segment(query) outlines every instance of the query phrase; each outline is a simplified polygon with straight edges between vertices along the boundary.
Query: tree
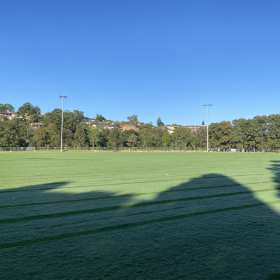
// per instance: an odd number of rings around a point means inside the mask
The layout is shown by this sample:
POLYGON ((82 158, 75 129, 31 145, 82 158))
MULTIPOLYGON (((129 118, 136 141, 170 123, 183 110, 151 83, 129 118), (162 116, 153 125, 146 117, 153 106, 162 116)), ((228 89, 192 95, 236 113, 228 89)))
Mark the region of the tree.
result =
POLYGON ((54 123, 50 123, 46 128, 47 136, 47 146, 54 147, 59 147, 61 144, 61 137, 60 130, 54 123))
POLYGON ((162 137, 162 146, 165 147, 169 147, 171 143, 171 137, 168 131, 166 131, 162 137))
POLYGON ((234 131, 232 126, 230 122, 228 121, 223 121, 219 123, 212 123, 209 127, 209 137, 210 147, 218 148, 227 150, 231 149, 233 140, 234 138, 234 131))
POLYGON ((102 128, 98 130, 100 130, 100 143, 101 147, 107 147, 107 142, 108 144, 110 131, 108 128, 102 128))
POLYGON ((201 148, 206 148, 207 142, 207 131, 205 127, 201 127, 199 128, 198 128, 195 134, 197 138, 198 142, 198 146, 201 148))
POLYGON ((74 134, 73 142, 73 146, 76 147, 88 147, 89 145, 89 140, 88 136, 87 129, 86 125, 83 123, 79 124, 78 123, 76 130, 74 134))
POLYGON ((164 130, 160 127, 161 128, 156 128, 149 124, 145 124, 147 125, 142 125, 139 127, 138 136, 140 146, 145 147, 160 147, 163 134, 164 134, 164 130))
POLYGON ((158 127, 163 126, 164 126, 164 123, 162 122, 160 116, 157 120, 157 125, 158 127))
POLYGON ((31 146, 38 147, 43 147, 47 146, 48 142, 47 131, 46 133, 46 128, 38 127, 35 132, 33 138, 31 142, 31 146))
POLYGON ((20 114, 23 118, 25 114, 30 115, 28 116, 35 115, 39 115, 41 112, 40 108, 38 106, 34 106, 30 103, 24 103, 21 107, 20 106, 18 110, 19 116, 20 114))
POLYGON ((190 144, 192 147, 192 148, 196 149, 196 148, 199 144, 199 143, 198 139, 196 135, 192 135, 190 140, 190 144))
POLYGON ((247 120, 242 118, 242 119, 233 120, 234 136, 233 140, 236 147, 240 149, 248 150, 263 149, 268 145, 272 144, 270 136, 274 138, 273 134, 274 133, 270 134, 270 126, 269 119, 265 116, 257 116, 252 119, 247 120))
POLYGON ((0 102, 0 112, 14 111, 15 109, 11 104, 5 103, 7 104, 1 104, 0 102))
POLYGON ((239 119, 236 119, 232 121, 234 131, 234 135, 233 140, 235 147, 241 150, 246 149, 247 147, 247 137, 246 133, 247 127, 247 120, 243 118, 239 119))
POLYGON ((268 126, 267 123, 267 119, 269 119, 265 116, 255 116, 252 121, 255 137, 255 147, 260 150, 262 150, 266 148, 267 146, 267 136, 266 134, 268 126))
POLYGON ((125 130, 121 132, 119 137, 120 141, 120 145, 126 147, 131 147, 132 144, 134 148, 138 141, 138 132, 134 130, 130 129, 131 130, 125 130), (130 135, 134 135, 133 137, 130 135), (135 143, 134 141, 135 139, 135 143))
POLYGON ((129 123, 135 126, 137 126, 139 122, 138 120, 138 116, 134 114, 132 115, 127 117, 129 123))
POLYGON ((96 122, 101 122, 106 119, 105 118, 105 117, 100 114, 101 115, 97 114, 96 117, 96 122))
POLYGON ((202 125, 205 125, 204 120, 202 121, 202 125))
MULTIPOLYGON (((44 117, 44 119, 42 123, 43 127, 46 127, 52 123, 54 123, 59 129, 61 126, 61 113, 62 115, 61 109, 55 109, 51 112, 47 112, 44 117)), ((64 126, 66 125, 67 129, 68 128, 64 121, 64 126)))
MULTIPOLYGON (((57 108, 50 112, 46 113, 42 122, 43 127, 47 127, 49 124, 54 123, 60 131, 61 129, 61 122, 62 110, 57 108)), ((63 127, 67 129, 68 129, 74 133, 76 129, 76 127, 78 123, 74 113, 67 110, 63 113, 63 127)))
POLYGON ((24 103, 20 108, 19 106, 18 113, 19 115, 23 117, 26 113, 27 114, 28 111, 32 108, 32 104, 30 103, 24 103))
POLYGON ((190 145, 191 135, 191 131, 188 129, 184 127, 180 126, 173 132, 171 136, 172 140, 172 146, 177 147, 187 147, 189 143, 190 145))
POLYGON ((3 147, 23 147, 28 146, 30 140, 33 134, 31 133, 33 132, 32 128, 28 125, 21 119, 17 118, 9 121, 1 121, 0 124, 0 146, 3 147))
POLYGON ((267 118, 267 134, 266 132, 267 140, 267 144, 269 148, 274 149, 279 149, 280 147, 280 114, 272 114, 274 115, 269 115, 267 118))
POLYGON ((130 134, 129 138, 128 136, 127 144, 128 146, 133 148, 136 144, 137 142, 137 136, 134 134, 130 134))
POLYGON ((63 129, 63 143, 64 147, 72 147, 73 145, 73 134, 71 130, 64 128, 63 129))
POLYGON ((118 146, 119 142, 119 135, 120 133, 118 129, 111 129, 109 134, 108 136, 108 140, 107 147, 110 148, 114 148, 114 149, 118 146))
POLYGON ((39 113, 33 113, 30 115, 29 116, 28 122, 31 123, 41 122, 43 120, 43 116, 39 113))
POLYGON ((81 123, 83 121, 84 117, 84 112, 77 110, 73 110, 74 117, 76 122, 81 123))
POLYGON ((220 137, 220 147, 224 149, 230 150, 232 145, 232 141, 234 136, 233 133, 233 128, 230 122, 228 121, 224 121, 220 123, 221 134, 220 137))
POLYGON ((88 127, 88 134, 90 145, 92 145, 93 149, 95 147, 100 147, 102 146, 101 143, 100 139, 101 135, 99 129, 90 127, 88 127))

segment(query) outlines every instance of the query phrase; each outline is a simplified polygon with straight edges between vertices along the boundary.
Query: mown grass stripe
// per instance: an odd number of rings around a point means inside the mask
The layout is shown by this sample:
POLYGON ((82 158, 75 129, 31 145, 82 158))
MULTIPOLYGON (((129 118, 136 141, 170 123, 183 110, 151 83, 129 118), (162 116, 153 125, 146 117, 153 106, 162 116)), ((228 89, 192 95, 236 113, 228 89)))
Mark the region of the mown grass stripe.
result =
MULTIPOLYGON (((86 186, 69 186, 67 187, 63 185, 67 185, 66 184, 62 182, 62 187, 60 183, 56 183, 52 185, 57 185, 59 186, 57 186, 46 188, 38 188, 26 187, 22 187, 22 189, 14 189, 0 190, 0 193, 21 192, 36 191, 40 191, 51 190, 58 187, 60 188, 67 189, 75 189, 79 187, 86 188, 100 187, 107 186, 113 186, 115 185, 119 187, 120 183, 103 184, 99 184, 86 186)), ((174 179, 170 180, 163 180, 145 181, 147 182, 139 181, 131 181, 127 183, 125 183, 121 182, 121 185, 145 184, 157 183, 166 182, 174 182, 174 179)), ((195 178, 196 182, 197 181, 214 178, 226 178, 228 177, 223 175, 221 176, 204 176, 199 178, 195 178)), ((264 174, 252 174, 250 175, 238 175, 238 177, 243 177, 260 176, 264 176, 264 174)), ((276 182, 280 182, 280 180, 272 180, 274 181, 269 181, 263 183, 276 182)), ((192 177, 188 177, 190 178, 182 177, 185 179, 189 179, 193 180, 194 178, 192 177)), ((180 178, 179 180, 177 175, 176 177, 176 181, 180 181, 180 178)), ((51 185, 53 184, 51 183, 47 184, 42 184, 45 185, 51 185)), ((259 184, 257 183, 250 183, 253 184, 259 184)), ((236 184, 239 185, 243 185, 241 184, 236 184)), ((185 182, 185 184, 187 183, 189 182, 185 182)), ((168 177, 171 178, 171 176, 168 177)))
MULTIPOLYGON (((174 192, 183 192, 190 191, 207 189, 224 188, 228 187, 241 186, 241 184, 236 184, 232 185, 228 185, 214 186, 209 187, 193 188, 188 188, 184 189, 184 188, 179 189, 169 190, 162 192, 156 192, 140 193, 128 194, 118 195, 99 197, 90 198, 78 199, 69 200, 55 201, 44 202, 34 203, 25 204, 9 205, 0 206, 0 209, 7 208, 21 207, 28 206, 37 206, 42 205, 57 204, 75 202, 92 201, 96 200, 109 199, 115 198, 130 197, 155 194, 166 194, 174 192)), ((270 188, 259 190, 255 190, 245 191, 241 193, 254 193, 259 192, 276 190, 280 189, 280 187, 276 187, 274 188, 270 188)), ((258 183, 247 183, 250 184, 260 184, 258 183)), ((264 184, 270 182, 261 182, 264 184)))
POLYGON ((247 205, 218 209, 188 214, 184 214, 175 216, 167 217, 162 218, 139 222, 122 224, 114 226, 105 227, 97 229, 77 232, 73 233, 67 233, 54 236, 50 236, 41 238, 33 239, 28 239, 12 243, 6 243, 0 245, 0 249, 7 249, 15 247, 33 245, 38 243, 54 241, 62 240, 64 239, 88 235, 101 233, 118 230, 126 229, 139 226, 158 223, 171 221, 199 216, 219 213, 237 210, 253 208, 254 207, 265 206, 280 203, 280 200, 268 202, 266 204, 262 203, 256 203, 251 205, 247 205))
MULTIPOLYGON (((210 199, 212 198, 232 196, 246 194, 251 194, 251 191, 241 191, 243 192, 238 192, 221 194, 204 196, 192 197, 175 199, 171 200, 162 200, 158 201, 146 202, 135 204, 127 204, 127 205, 107 207, 91 209, 74 211, 62 212, 57 213, 40 215, 30 216, 18 218, 6 219, 0 220, 0 224, 7 224, 24 222, 37 220, 57 218, 71 216, 87 214, 92 214, 96 213, 112 211, 128 209, 140 207, 152 206, 157 205, 163 204, 176 203, 186 201, 206 199, 210 199)), ((267 189, 262 190, 258 191, 261 192, 267 191, 267 189)))

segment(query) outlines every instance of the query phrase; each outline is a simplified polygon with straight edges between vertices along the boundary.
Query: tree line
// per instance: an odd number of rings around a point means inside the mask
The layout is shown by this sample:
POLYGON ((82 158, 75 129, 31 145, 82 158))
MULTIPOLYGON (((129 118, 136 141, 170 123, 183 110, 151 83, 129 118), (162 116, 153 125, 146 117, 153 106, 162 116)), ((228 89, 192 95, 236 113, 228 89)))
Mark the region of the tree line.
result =
MULTIPOLYGON (((187 128, 180 126, 170 135, 160 118, 157 121, 157 126, 153 126, 151 123, 138 125, 138 131, 132 130, 127 130, 121 131, 121 123, 115 124, 115 128, 109 130, 104 124, 94 128, 92 125, 87 125, 84 121, 84 116, 82 111, 74 110, 73 112, 69 111, 64 111, 63 142, 64 147, 105 147, 109 148, 130 147, 159 147, 198 148, 205 149, 207 141, 206 127, 200 127, 197 131, 193 133, 187 128)), ((209 124, 209 147, 224 150, 228 150, 235 148, 247 151, 249 150, 280 149, 280 114, 265 116, 257 116, 251 119, 238 119, 231 121, 225 121, 209 124)), ((59 147, 61 134, 61 109, 56 109, 41 116, 40 108, 29 103, 26 103, 18 109, 18 113, 23 117, 26 113, 31 117, 27 120, 23 118, 15 118, 11 120, 4 118, 0 118, 0 147, 59 147), (35 121, 40 121, 43 126, 36 128, 32 127, 30 123, 35 121)), ((135 125, 140 124, 136 115, 128 116, 128 123, 135 125)), ((0 104, 0 111, 15 109, 9 104, 0 104)), ((97 114, 96 123, 105 119, 102 115, 97 114)))

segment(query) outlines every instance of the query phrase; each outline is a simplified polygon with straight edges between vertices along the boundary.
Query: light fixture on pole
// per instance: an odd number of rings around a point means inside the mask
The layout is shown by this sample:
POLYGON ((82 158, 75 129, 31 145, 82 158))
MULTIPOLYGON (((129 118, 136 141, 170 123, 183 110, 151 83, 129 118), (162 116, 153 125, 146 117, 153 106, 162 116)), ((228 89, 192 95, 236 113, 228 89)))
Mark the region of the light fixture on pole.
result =
POLYGON ((61 151, 62 153, 63 143, 63 99, 68 97, 66 96, 59 96, 59 98, 62 98, 62 113, 61 128, 61 151))
POLYGON ((206 106, 207 107, 207 153, 208 151, 209 148, 208 147, 209 147, 208 142, 208 107, 213 105, 211 104, 206 104, 202 106, 206 106))

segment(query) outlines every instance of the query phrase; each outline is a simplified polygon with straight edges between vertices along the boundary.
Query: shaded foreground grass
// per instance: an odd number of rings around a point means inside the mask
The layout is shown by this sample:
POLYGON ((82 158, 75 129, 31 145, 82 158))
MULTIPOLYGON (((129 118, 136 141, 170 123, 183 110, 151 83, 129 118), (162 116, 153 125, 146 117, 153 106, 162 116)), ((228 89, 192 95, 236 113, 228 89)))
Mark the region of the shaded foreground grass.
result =
POLYGON ((280 201, 279 197, 280 167, 279 155, 275 154, 148 153, 32 153, 2 153, 0 164, 1 175, 0 200, 0 279, 277 279, 280 274, 280 201))

